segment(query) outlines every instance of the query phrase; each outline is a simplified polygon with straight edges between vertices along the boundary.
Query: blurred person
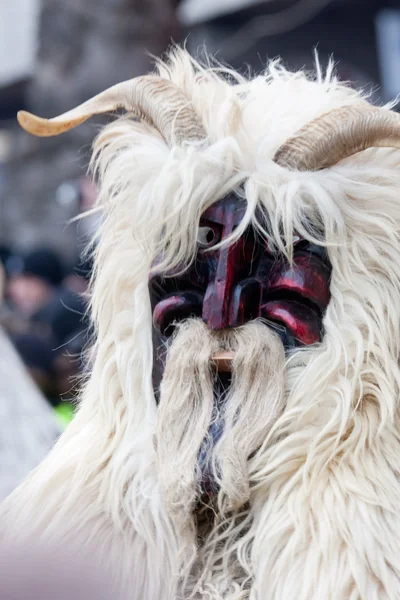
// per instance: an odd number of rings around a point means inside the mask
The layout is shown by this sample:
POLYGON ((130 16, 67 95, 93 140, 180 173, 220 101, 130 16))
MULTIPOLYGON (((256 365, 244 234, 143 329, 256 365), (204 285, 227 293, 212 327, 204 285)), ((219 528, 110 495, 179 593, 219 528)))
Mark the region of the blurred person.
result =
POLYGON ((3 326, 7 332, 14 332, 23 331, 25 327, 24 319, 21 319, 21 316, 16 313, 15 309, 11 308, 7 295, 9 276, 12 271, 12 267, 16 260, 20 262, 6 246, 0 246, 0 267, 1 275, 0 279, 1 283, 0 298, 0 326, 3 326))
POLYGON ((22 257, 20 264, 15 266, 14 270, 10 275, 10 279, 8 285, 8 297, 13 306, 26 318, 33 318, 54 298, 57 288, 61 283, 63 278, 64 272, 62 261, 54 251, 46 248, 41 248, 33 251, 22 257))
POLYGON ((74 269, 67 274, 63 281, 63 287, 77 294, 85 294, 87 291, 87 283, 88 285, 87 279, 74 269))
POLYGON ((5 288, 6 282, 5 284, 6 280, 5 270, 2 263, 1 258, 0 261, 0 300, 4 295, 5 288))
POLYGON ((70 341, 72 336, 78 329, 83 330, 86 328, 85 316, 86 308, 86 302, 84 298, 68 289, 61 287, 54 292, 52 299, 35 315, 35 323, 43 325, 43 330, 48 331, 57 347, 62 346, 70 341))
MULTIPOLYGON (((57 413, 67 414, 72 419, 73 409, 67 402, 75 396, 74 380, 80 375, 80 358, 69 356, 66 348, 74 338, 85 334, 87 325, 83 322, 86 306, 83 296, 66 287, 63 279, 65 272, 61 261, 54 251, 46 249, 33 250, 24 257, 15 257, 8 288, 8 296, 11 302, 8 312, 3 315, 3 320, 18 352, 33 379, 57 413)), ((89 268, 82 262, 75 277, 83 280, 82 288, 86 287, 86 275, 89 268)))
POLYGON ((79 295, 87 295, 88 287, 92 271, 93 263, 91 256, 83 255, 79 257, 74 266, 65 276, 62 283, 63 287, 79 295))
POLYGON ((82 385, 83 377, 86 373, 84 358, 84 352, 88 344, 88 331, 81 328, 71 334, 70 338, 56 354, 53 366, 59 395, 60 395, 58 403, 54 407, 55 413, 60 425, 63 429, 70 423, 74 416, 77 399, 82 385))
POLYGON ((71 341, 62 346, 57 348, 53 338, 42 337, 38 334, 30 333, 19 334, 11 337, 12 342, 24 364, 29 374, 53 409, 55 417, 62 430, 73 420, 75 409, 75 403, 80 383, 80 377, 83 371, 81 355, 87 338, 85 331, 79 330, 71 334, 71 341))
POLYGON ((15 309, 22 318, 30 323, 24 331, 39 331, 43 335, 51 336, 56 347, 68 342, 71 333, 80 327, 86 308, 86 303, 82 294, 87 288, 87 280, 85 276, 89 268, 82 262, 80 267, 65 277, 65 269, 60 259, 54 251, 46 249, 40 249, 32 252, 23 257, 20 264, 15 267, 11 274, 7 289, 11 307, 15 309), (72 278, 75 284, 70 284, 72 278))
POLYGON ((3 244, 0 243, 0 261, 3 265, 4 269, 7 270, 6 266, 8 260, 12 254, 10 249, 7 245, 3 244))
POLYGON ((64 302, 59 304, 54 313, 50 324, 52 328, 53 334, 59 343, 54 359, 53 367, 58 393, 62 400, 58 402, 55 409, 60 418, 68 417, 70 421, 74 412, 73 406, 80 389, 81 377, 84 373, 84 352, 90 337, 90 329, 86 312, 86 304, 83 298, 64 290, 64 302))
POLYGON ((87 327, 84 317, 86 307, 83 299, 69 291, 61 288, 57 292, 52 301, 41 311, 36 320, 36 328, 31 326, 28 330, 14 334, 12 340, 30 374, 62 420, 68 415, 68 423, 74 415, 73 403, 77 393, 77 381, 81 373, 82 360, 81 355, 85 344, 88 338, 87 327))
POLYGON ((51 336, 42 336, 37 333, 32 333, 28 332, 15 335, 10 338, 30 375, 50 403, 54 406, 59 403, 59 392, 55 372, 56 350, 56 342, 51 336))
MULTIPOLYGON (((9 275, 13 263, 14 255, 9 246, 0 243, 0 262, 2 274, 0 278, 2 282, 3 289, 0 292, 0 300, 2 297, 4 305, 6 291, 8 283, 9 275)), ((0 303, 0 310, 1 308, 1 301, 0 303)))

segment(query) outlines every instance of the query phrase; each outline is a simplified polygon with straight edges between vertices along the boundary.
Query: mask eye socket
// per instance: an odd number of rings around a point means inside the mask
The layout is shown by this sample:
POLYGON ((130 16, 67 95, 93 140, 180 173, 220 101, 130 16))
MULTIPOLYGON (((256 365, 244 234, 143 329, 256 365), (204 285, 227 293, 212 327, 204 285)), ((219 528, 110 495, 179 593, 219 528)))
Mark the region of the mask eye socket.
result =
POLYGON ((215 228, 209 225, 200 225, 197 236, 197 242, 200 249, 202 250, 213 247, 215 245, 220 241, 220 235, 219 231, 215 228))

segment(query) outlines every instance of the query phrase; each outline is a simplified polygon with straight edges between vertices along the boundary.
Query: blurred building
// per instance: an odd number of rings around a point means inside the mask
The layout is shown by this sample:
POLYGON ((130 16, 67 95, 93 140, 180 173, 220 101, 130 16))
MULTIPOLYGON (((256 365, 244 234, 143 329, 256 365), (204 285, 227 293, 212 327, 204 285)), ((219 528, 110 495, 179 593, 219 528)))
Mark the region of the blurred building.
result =
POLYGON ((189 48, 193 53, 202 44, 219 59, 239 69, 245 70, 249 64, 256 71, 260 71, 269 59, 281 56, 287 66, 294 69, 303 67, 312 68, 314 63, 313 49, 317 49, 322 65, 326 64, 332 55, 335 60, 339 77, 359 87, 373 88, 375 101, 391 98, 400 93, 399 59, 400 55, 400 0, 222 0, 217 3, 212 0, 183 0, 179 9, 179 15, 184 26, 190 33, 188 40, 189 48))
POLYGON ((10 2, 4 2, 0 4, 0 54, 3 58, 0 62, 0 119, 12 118, 15 114, 16 109, 23 105, 27 83, 32 78, 36 63, 36 54, 38 38, 40 7, 39 0, 14 0, 10 2))
POLYGON ((68 257, 73 252, 79 232, 74 225, 66 228, 67 221, 80 211, 80 200, 75 183, 87 170, 91 143, 98 130, 100 120, 85 125, 60 137, 42 140, 26 135, 17 125, 15 119, 17 108, 24 108, 44 116, 54 116, 74 106, 119 81, 147 72, 151 66, 150 53, 159 55, 166 49, 171 39, 179 36, 175 0, 48 0, 41 0, 40 17, 38 21, 38 0, 15 0, 0 3, 0 22, 10 38, 12 29, 19 32, 11 51, 3 52, 3 56, 7 56, 7 73, 15 73, 0 78, 0 161, 0 240, 25 249, 39 243, 57 247, 68 257), (22 29, 29 32, 29 52, 22 43, 22 29), (31 61, 23 60, 27 53, 31 61))
POLYGON ((279 55, 290 68, 313 67, 313 49, 317 48, 323 66, 334 55, 339 77, 362 87, 373 88, 375 101, 387 100, 400 92, 400 0, 218 0, 45 0, 17 0, 0 5, 0 47, 7 58, 0 67, 0 240, 26 249, 39 241, 56 247, 70 257, 80 234, 76 226, 66 226, 67 221, 81 210, 82 201, 77 180, 85 173, 89 160, 91 143, 104 119, 96 119, 59 137, 41 140, 27 135, 18 128, 15 119, 17 109, 26 108, 41 115, 50 117, 69 109, 116 82, 147 72, 152 63, 149 53, 160 56, 172 40, 179 41, 187 37, 187 47, 195 55, 202 46, 222 61, 244 71, 250 66, 255 71, 262 70, 268 59, 279 55))

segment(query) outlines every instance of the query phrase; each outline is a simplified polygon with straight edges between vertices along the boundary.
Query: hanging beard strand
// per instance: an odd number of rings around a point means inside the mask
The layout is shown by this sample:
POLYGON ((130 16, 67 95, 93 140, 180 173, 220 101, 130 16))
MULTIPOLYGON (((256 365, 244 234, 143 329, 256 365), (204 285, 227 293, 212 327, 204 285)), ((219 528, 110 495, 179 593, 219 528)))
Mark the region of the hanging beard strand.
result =
POLYGON ((193 319, 179 325, 169 349, 160 390, 156 444, 161 492, 168 511, 180 535, 187 535, 192 538, 194 531, 193 511, 200 494, 199 450, 206 445, 211 456, 206 460, 212 465, 213 476, 220 489, 219 495, 225 511, 238 509, 249 500, 250 493, 248 469, 248 458, 260 448, 268 432, 283 408, 284 396, 284 380, 283 376, 285 360, 283 346, 278 336, 262 323, 253 322, 237 329, 221 332, 211 332, 201 320, 193 319), (214 447, 209 435, 210 426, 216 415, 214 394, 215 376, 211 356, 221 350, 231 350, 234 354, 231 384, 222 408, 223 431, 221 437, 214 447))
POLYGON ((260 322, 253 322, 227 333, 226 347, 234 353, 232 369, 232 383, 225 403, 224 418, 224 430, 220 441, 216 447, 214 455, 214 472, 221 474, 217 479, 220 489, 220 498, 225 501, 219 507, 229 511, 241 508, 250 499, 250 487, 248 467, 248 460, 262 445, 270 429, 282 411, 284 400, 284 375, 285 357, 283 345, 277 334, 260 322))
POLYGON ((167 354, 166 364, 160 389, 160 400, 158 408, 158 422, 156 432, 156 443, 159 477, 162 496, 171 517, 181 535, 188 534, 193 527, 192 514, 196 497, 197 463, 199 449, 208 431, 213 407, 213 373, 210 358, 215 351, 216 343, 200 320, 192 320, 180 324, 167 354))

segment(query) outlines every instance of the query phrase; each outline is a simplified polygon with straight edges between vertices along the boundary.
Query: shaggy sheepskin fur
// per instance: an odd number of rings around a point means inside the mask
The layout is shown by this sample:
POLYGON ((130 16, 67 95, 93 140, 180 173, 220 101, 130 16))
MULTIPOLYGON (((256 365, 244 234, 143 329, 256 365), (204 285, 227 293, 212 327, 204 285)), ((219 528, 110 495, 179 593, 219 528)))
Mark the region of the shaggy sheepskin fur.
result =
POLYGON ((151 126, 123 116, 104 128, 95 142, 93 165, 101 183, 99 203, 105 217, 98 238, 91 313, 96 333, 90 376, 85 384, 77 416, 46 459, 2 506, 0 518, 2 534, 17 539, 31 536, 44 541, 78 545, 81 554, 96 544, 98 559, 128 599, 147 600, 201 599, 212 600, 384 600, 400 598, 400 417, 399 413, 400 285, 400 150, 369 149, 320 172, 292 172, 272 162, 276 149, 308 121, 334 108, 358 103, 360 94, 337 81, 330 66, 325 74, 288 73, 278 62, 270 63, 264 74, 248 80, 234 72, 197 64, 184 50, 173 50, 165 63, 158 64, 158 73, 180 86, 192 102, 208 134, 208 141, 170 148, 151 126), (331 300, 324 318, 325 335, 321 343, 285 355, 276 336, 262 323, 252 322, 234 332, 212 335, 199 320, 183 323, 169 347, 159 409, 152 388, 152 320, 147 281, 154 256, 163 254, 162 269, 193 260, 199 217, 208 206, 233 190, 247 202, 245 217, 233 236, 239 236, 249 224, 262 228, 271 245, 291 259, 294 231, 327 248, 332 267, 331 300), (240 360, 234 364, 226 431, 219 447, 220 491, 211 519, 202 530, 195 473, 197 452, 212 418, 212 378, 208 360, 217 345, 236 348, 240 360), (268 227, 257 222, 258 206, 269 216, 268 227))

